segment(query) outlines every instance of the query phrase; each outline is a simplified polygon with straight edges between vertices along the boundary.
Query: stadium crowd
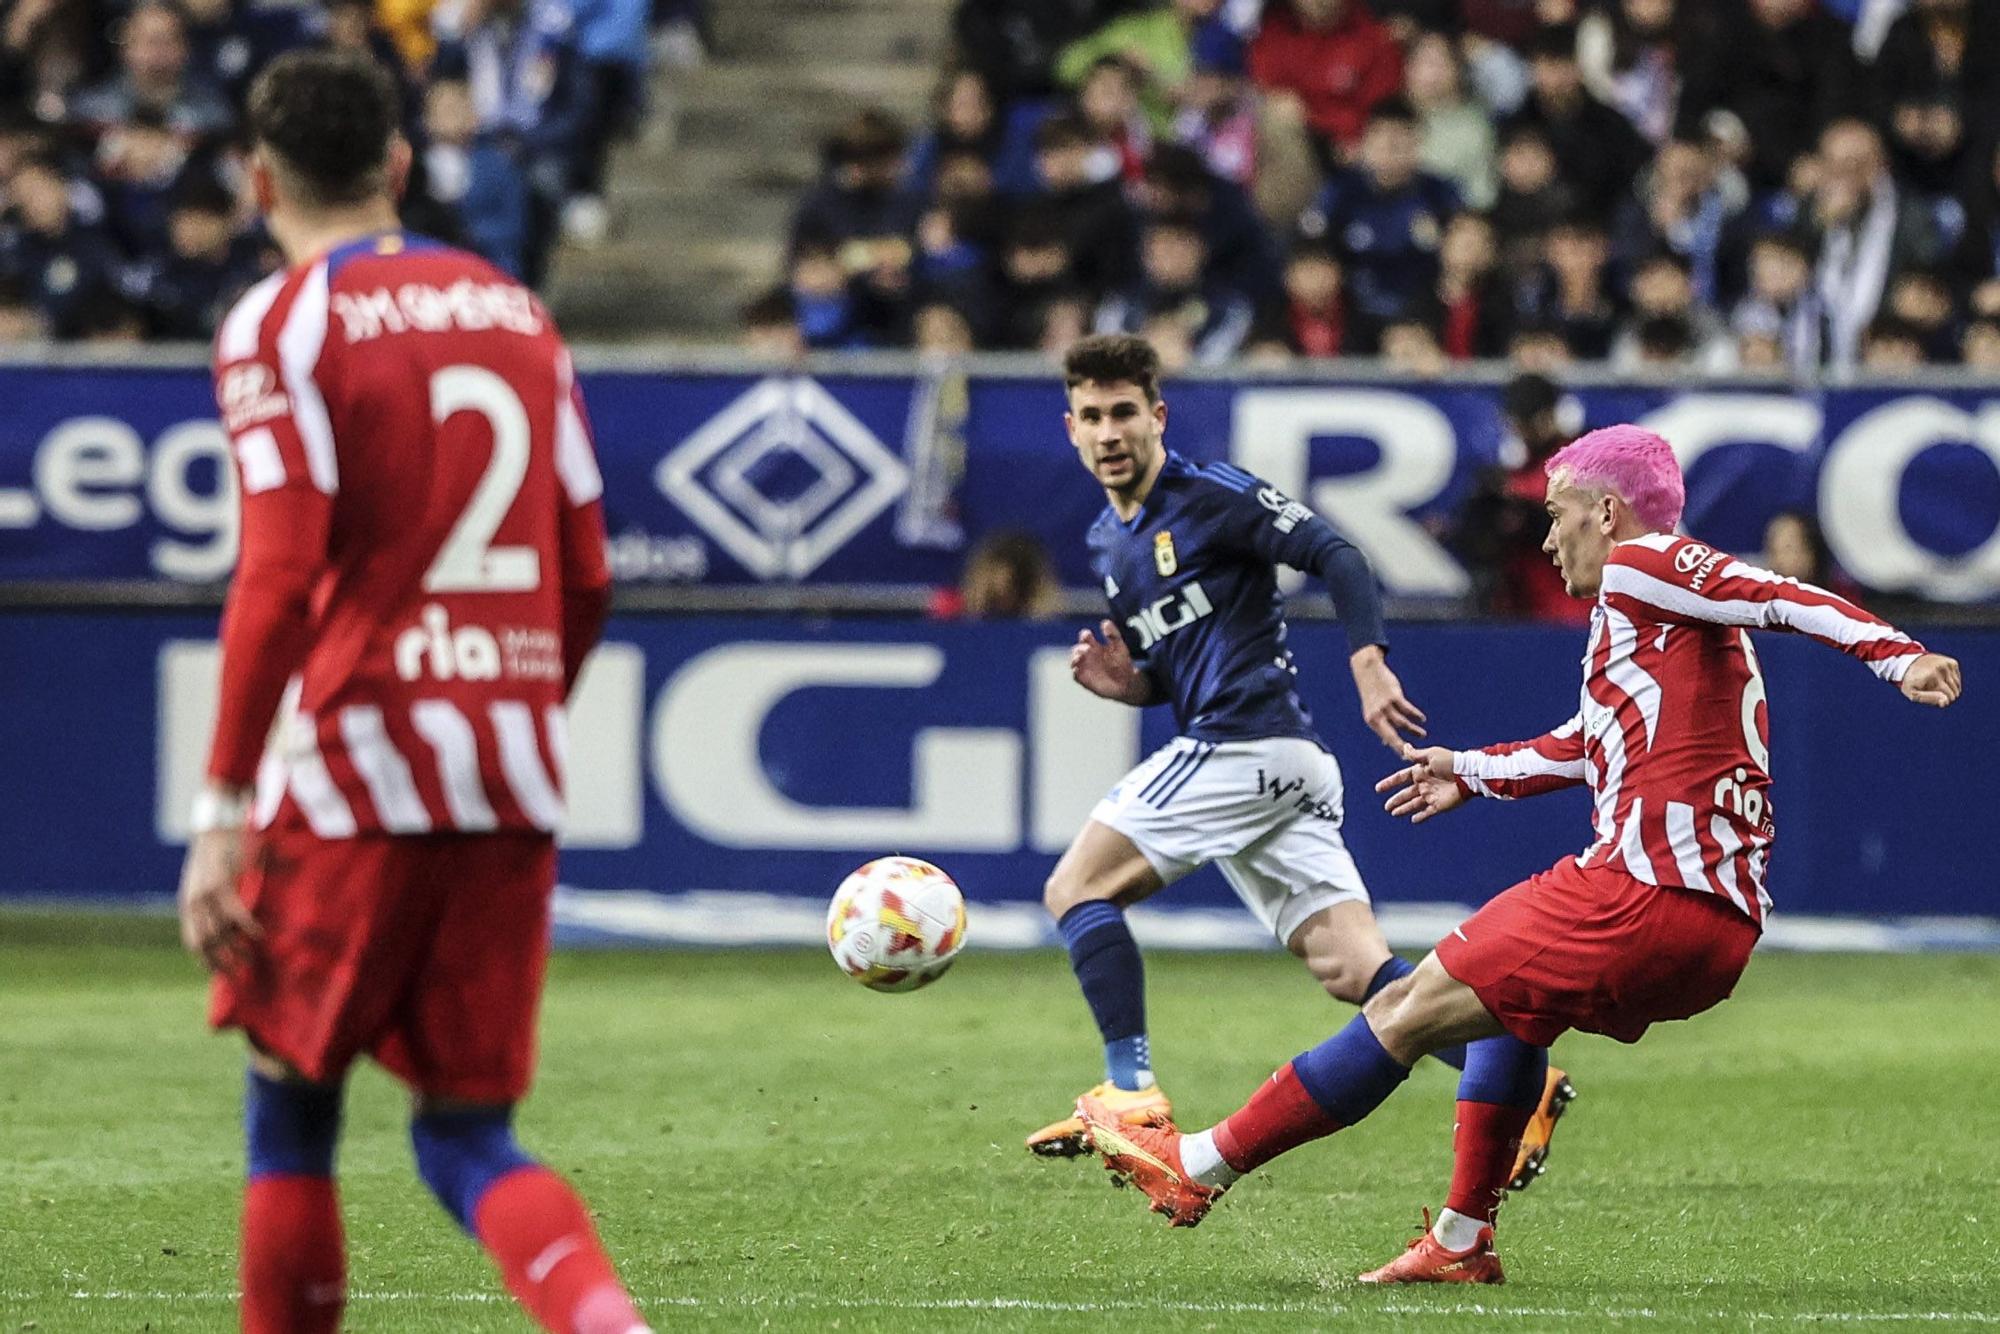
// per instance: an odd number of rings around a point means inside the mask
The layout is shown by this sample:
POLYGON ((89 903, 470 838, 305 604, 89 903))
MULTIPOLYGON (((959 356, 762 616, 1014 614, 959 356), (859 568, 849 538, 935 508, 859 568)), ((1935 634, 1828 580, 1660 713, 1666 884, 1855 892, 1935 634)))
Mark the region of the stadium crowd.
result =
POLYGON ((559 234, 585 242, 603 234, 602 178, 608 144, 641 114, 653 23, 685 46, 697 0, 187 0, 0 0, 0 341, 43 337, 62 340, 207 339, 236 295, 279 261, 255 221, 242 136, 244 95, 262 64, 292 47, 319 45, 370 51, 395 73, 403 93, 405 132, 417 152, 403 213, 413 229, 472 247, 511 273, 539 282, 559 234))
POLYGON ((1054 350, 1090 330, 1144 332, 1176 366, 1246 358, 1377 356, 1419 372, 1492 356, 1545 372, 1573 363, 1800 375, 1955 363, 2000 369, 2000 4, 1971 0, 961 0, 930 123, 913 134, 882 109, 860 109, 827 142, 823 177, 796 209, 783 281, 744 310, 747 338, 766 347, 1054 350))

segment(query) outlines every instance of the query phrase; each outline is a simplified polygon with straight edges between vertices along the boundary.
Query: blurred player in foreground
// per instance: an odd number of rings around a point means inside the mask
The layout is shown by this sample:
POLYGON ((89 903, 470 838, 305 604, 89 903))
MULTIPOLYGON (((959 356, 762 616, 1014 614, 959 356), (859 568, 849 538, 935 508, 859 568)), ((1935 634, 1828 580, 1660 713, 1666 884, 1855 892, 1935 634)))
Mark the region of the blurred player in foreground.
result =
MULTIPOLYGON (((1113 334, 1080 340, 1066 355, 1067 428, 1081 461, 1104 488, 1109 504, 1088 535, 1093 564, 1116 618, 1081 634, 1070 660, 1076 681, 1100 696, 1132 705, 1171 704, 1181 734, 1141 763, 1099 803, 1047 882, 1045 896, 1104 1041, 1107 1078, 1087 1095, 1106 1113, 1134 1125, 1170 1123, 1171 1106, 1153 1076, 1144 1016, 1144 968, 1124 910, 1212 860, 1245 904, 1336 998, 1358 1005, 1415 967, 1390 951, 1372 914, 1368 893, 1340 833, 1343 793, 1339 766, 1318 736, 1298 696, 1275 567, 1284 563, 1324 580, 1347 631, 1351 669, 1366 720, 1386 744, 1400 749, 1403 731, 1421 737, 1423 718, 1385 661, 1386 638, 1376 583, 1366 558, 1311 511, 1245 471, 1220 463, 1197 467, 1164 446, 1167 406, 1158 393, 1159 357, 1143 339, 1113 334)), ((1573 1091, 1555 1070, 1526 1100, 1538 1123, 1522 1140, 1514 1187, 1526 1186, 1541 1169, 1553 1123, 1573 1091)), ((1026 1143, 1038 1154, 1063 1157, 1087 1151, 1083 1121, 1073 1116, 1035 1132, 1026 1143)), ((1449 1064, 1464 1066, 1462 1048, 1437 1051, 1449 1064)))
MULTIPOLYGON (((1098 1151, 1178 1226, 1194 1226, 1234 1180, 1286 1151, 1360 1121, 1397 1089, 1417 1059, 1448 1044, 1469 1043, 1466 1083, 1518 1095, 1541 1085, 1549 1044, 1570 1028, 1636 1042, 1650 1024, 1694 1016, 1727 998, 1747 963, 1771 903, 1763 888, 1772 837, 1765 686, 1747 627, 1795 631, 1849 653, 1918 704, 1945 708, 1961 694, 1960 667, 1835 594, 1771 574, 1672 532, 1683 506, 1683 481, 1668 443, 1637 426, 1615 426, 1587 434, 1548 461, 1549 552, 1573 596, 1595 599, 1579 712, 1539 738, 1466 751, 1405 748, 1410 766, 1380 782, 1390 813, 1421 823, 1479 794, 1508 800, 1587 783, 1595 796, 1595 841, 1582 853, 1503 892, 1451 933, 1409 978, 1387 987, 1340 1033, 1284 1066, 1232 1117, 1199 1134, 1121 1124, 1115 1112, 1086 1097, 1081 1105, 1098 1151)), ((1525 1119, 1520 1097, 1471 1096, 1461 1088, 1451 1194, 1437 1223, 1363 1282, 1503 1282, 1491 1227, 1525 1119)))
POLYGON ((516 1145, 510 1114, 530 1083, 563 798, 564 702, 609 607, 600 479, 567 351, 534 295, 480 259, 399 231, 395 206, 409 163, 388 78, 364 57, 293 53, 269 65, 250 93, 254 182, 271 231, 292 267, 251 289, 222 324, 215 348, 217 398, 242 483, 242 552, 223 621, 221 689, 214 740, 179 894, 183 941, 215 971, 210 1022, 244 1030, 252 1046, 245 1110, 249 1162, 241 1251, 242 1328, 252 1334, 313 1334, 338 1328, 345 1299, 345 1253, 333 1175, 345 1075, 357 1056, 371 1056, 411 1086, 416 1169, 450 1214, 490 1253, 510 1291, 543 1327, 566 1334, 630 1334, 645 1330, 574 1191, 516 1145))

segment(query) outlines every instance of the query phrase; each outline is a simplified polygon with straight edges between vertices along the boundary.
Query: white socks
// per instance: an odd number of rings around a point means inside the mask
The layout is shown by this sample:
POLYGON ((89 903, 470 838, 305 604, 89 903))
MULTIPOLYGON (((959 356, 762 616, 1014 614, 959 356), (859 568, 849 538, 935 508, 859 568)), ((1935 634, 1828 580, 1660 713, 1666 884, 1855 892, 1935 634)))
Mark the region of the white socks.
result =
POLYGON ((1209 1188, 1224 1189, 1234 1183, 1242 1174, 1233 1169, 1222 1157, 1214 1142, 1213 1129, 1182 1135, 1179 1146, 1182 1167, 1194 1180, 1209 1188))
MULTIPOLYGON (((1446 1207, 1441 1213, 1432 1230, 1432 1236, 1441 1245, 1452 1252, 1465 1252, 1477 1243, 1480 1232, 1491 1225, 1482 1220, 1464 1215, 1446 1207)), ((1186 1150, 1184 1145, 1183 1157, 1186 1161, 1186 1150)))

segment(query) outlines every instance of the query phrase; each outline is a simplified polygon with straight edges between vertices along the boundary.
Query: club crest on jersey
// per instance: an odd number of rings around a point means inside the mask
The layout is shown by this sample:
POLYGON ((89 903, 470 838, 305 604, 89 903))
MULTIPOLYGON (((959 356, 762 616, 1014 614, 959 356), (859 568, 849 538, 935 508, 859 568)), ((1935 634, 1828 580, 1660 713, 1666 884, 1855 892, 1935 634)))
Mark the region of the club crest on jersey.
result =
POLYGON ((1156 534, 1154 541, 1154 557, 1157 571, 1162 577, 1170 576, 1176 573, 1178 569, 1177 555, 1170 531, 1163 530, 1156 534))
POLYGON ((1312 511, 1305 505, 1291 499, 1275 487, 1266 485, 1258 490, 1256 497, 1259 503, 1274 514, 1274 526, 1282 533, 1290 533, 1302 522, 1313 517, 1312 511))

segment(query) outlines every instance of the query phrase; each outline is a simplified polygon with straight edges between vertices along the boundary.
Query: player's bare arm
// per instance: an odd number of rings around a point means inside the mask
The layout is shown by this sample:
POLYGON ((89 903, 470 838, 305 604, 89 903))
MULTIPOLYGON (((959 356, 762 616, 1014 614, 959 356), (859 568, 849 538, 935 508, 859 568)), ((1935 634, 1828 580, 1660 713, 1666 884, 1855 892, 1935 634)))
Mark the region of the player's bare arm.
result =
POLYGON ((1452 751, 1442 747, 1416 748, 1405 744, 1401 749, 1409 764, 1378 781, 1375 791, 1390 794, 1384 804, 1385 811, 1396 818, 1409 818, 1414 825, 1462 805, 1468 798, 1467 792, 1454 776, 1452 751))
POLYGON ((1099 696, 1137 707, 1145 706, 1152 701, 1152 686, 1148 677, 1139 670, 1115 624, 1106 618, 1095 632, 1089 629, 1082 630, 1070 653, 1070 669, 1076 682, 1099 696))
POLYGON ((1916 703, 1937 708, 1948 707, 1962 695, 1962 679, 1960 665, 1957 660, 1943 654, 1927 653, 1915 659, 1898 687, 1905 697, 1916 703))
POLYGON ((1427 716, 1408 699, 1397 676, 1387 664, 1385 652, 1381 645, 1365 645, 1350 655, 1350 667, 1360 699, 1364 721, 1389 748, 1400 752, 1406 748, 1405 734, 1421 739, 1427 735, 1423 725, 1427 716))
POLYGON ((193 821, 194 827, 178 888, 177 906, 183 945, 214 972, 230 971, 247 962, 263 932, 242 902, 237 888, 244 864, 244 838, 251 798, 250 790, 212 784, 197 799, 193 821))

